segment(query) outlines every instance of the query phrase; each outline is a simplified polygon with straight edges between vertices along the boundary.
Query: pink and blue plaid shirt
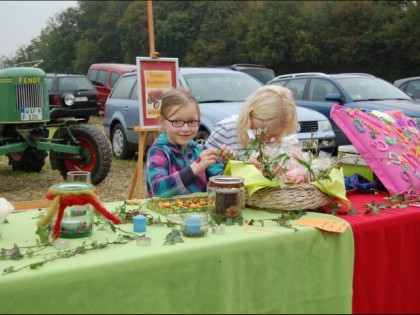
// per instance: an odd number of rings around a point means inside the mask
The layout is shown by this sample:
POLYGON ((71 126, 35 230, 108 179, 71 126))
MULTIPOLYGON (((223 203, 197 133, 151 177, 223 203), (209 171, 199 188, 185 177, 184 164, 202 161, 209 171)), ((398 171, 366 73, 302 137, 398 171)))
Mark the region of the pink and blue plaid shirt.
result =
POLYGON ((172 144, 167 140, 166 134, 161 134, 148 150, 145 175, 148 197, 156 196, 166 198, 177 195, 183 195, 198 192, 206 192, 207 188, 207 182, 209 177, 223 174, 224 170, 224 165, 220 158, 216 164, 212 165, 204 172, 194 175, 190 166, 197 159, 201 152, 205 149, 204 145, 197 144, 195 141, 191 141, 185 149, 181 146, 172 144))

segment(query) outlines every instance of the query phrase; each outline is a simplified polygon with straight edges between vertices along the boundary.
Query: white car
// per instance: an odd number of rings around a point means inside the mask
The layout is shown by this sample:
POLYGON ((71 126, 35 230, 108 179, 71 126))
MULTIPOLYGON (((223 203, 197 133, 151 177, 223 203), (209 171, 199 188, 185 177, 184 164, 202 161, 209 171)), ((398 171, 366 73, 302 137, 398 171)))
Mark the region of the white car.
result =
MULTIPOLYGON (((212 131, 216 123, 229 116, 239 114, 239 110, 243 105, 246 98, 263 85, 257 80, 246 74, 238 71, 215 68, 181 68, 179 70, 179 86, 191 90, 200 104, 201 120, 197 141, 204 141, 212 131)), ((139 125, 139 102, 138 97, 137 72, 124 74, 117 83, 107 100, 103 124, 106 135, 111 142, 113 153, 117 159, 124 159, 131 158, 138 149, 139 133, 134 131, 134 127, 139 125)), ((307 143, 318 144, 320 149, 332 149, 335 144, 335 135, 328 120, 324 115, 312 110, 298 107, 298 119, 301 129, 297 135, 303 146, 307 148, 307 143)))

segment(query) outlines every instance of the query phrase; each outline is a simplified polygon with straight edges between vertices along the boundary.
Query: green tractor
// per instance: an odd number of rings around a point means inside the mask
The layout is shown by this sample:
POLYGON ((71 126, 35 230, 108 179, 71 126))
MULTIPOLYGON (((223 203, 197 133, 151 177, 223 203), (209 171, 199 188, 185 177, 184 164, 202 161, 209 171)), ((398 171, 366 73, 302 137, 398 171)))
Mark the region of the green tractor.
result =
POLYGON ((50 163, 53 169, 58 169, 65 180, 69 171, 82 170, 91 172, 91 178, 92 184, 98 184, 106 178, 111 167, 112 158, 110 146, 103 132, 94 126, 74 120, 69 120, 52 123, 50 119, 49 104, 45 72, 38 68, 39 61, 25 63, 11 68, 0 70, 0 155, 7 155, 12 169, 29 172, 40 172, 45 164, 45 159, 49 155, 50 163), (34 66, 24 66, 30 63, 34 66))

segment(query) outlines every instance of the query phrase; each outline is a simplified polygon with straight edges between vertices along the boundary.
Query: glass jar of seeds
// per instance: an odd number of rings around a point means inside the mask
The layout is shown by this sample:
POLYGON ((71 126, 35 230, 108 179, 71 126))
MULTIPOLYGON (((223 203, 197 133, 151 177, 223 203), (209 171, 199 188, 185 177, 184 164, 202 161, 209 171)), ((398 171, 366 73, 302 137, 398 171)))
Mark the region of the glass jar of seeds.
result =
POLYGON ((235 220, 242 219, 245 199, 244 180, 242 177, 238 177, 226 175, 212 176, 209 180, 207 188, 208 194, 208 212, 211 218, 218 224, 229 219, 235 220))

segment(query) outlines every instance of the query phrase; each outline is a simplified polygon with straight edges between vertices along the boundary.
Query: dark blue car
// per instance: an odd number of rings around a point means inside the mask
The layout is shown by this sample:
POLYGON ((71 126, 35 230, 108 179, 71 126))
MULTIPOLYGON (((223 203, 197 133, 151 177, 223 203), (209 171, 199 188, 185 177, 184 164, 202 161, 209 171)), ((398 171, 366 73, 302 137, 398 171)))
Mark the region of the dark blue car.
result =
MULTIPOLYGON (((295 99, 297 105, 315 110, 330 118, 330 113, 331 107, 335 104, 339 104, 346 107, 357 108, 362 108, 368 110, 380 110, 385 111, 398 109, 402 110, 405 115, 412 118, 419 127, 420 121, 420 106, 408 95, 390 83, 384 80, 369 74, 359 73, 327 74, 314 72, 316 73, 302 73, 290 74, 278 76, 266 84, 272 84, 284 86, 288 88, 293 92, 295 99)), ((336 124, 330 119, 336 138, 336 148, 341 145, 351 144, 349 140, 336 124)))

